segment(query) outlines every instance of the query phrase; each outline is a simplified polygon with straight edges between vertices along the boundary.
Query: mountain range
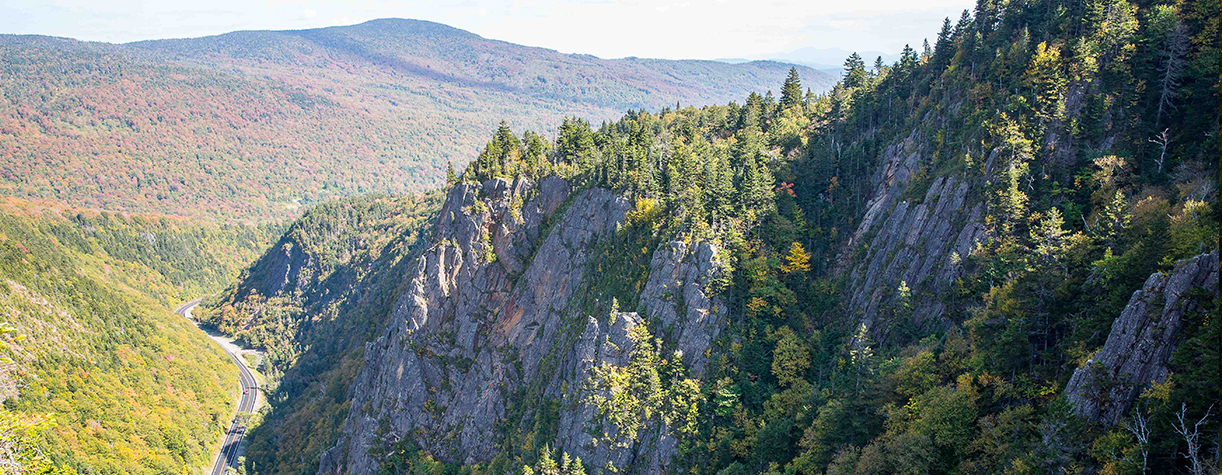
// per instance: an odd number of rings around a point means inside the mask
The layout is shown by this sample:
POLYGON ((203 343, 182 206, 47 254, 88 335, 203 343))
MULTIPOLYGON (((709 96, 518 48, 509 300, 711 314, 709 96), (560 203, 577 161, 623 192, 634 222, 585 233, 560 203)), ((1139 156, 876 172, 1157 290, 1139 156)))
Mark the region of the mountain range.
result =
MULTIPOLYGON (((351 26, 289 31, 241 31, 211 37, 108 44, 38 36, 0 35, 0 151, 7 159, 0 166, 0 193, 60 201, 79 206, 117 210, 260 220, 295 216, 299 206, 363 192, 420 192, 440 184, 448 163, 460 170, 501 120, 518 129, 551 132, 561 118, 573 115, 597 123, 617 117, 624 111, 722 103, 779 86, 793 65, 765 60, 736 65, 712 61, 680 61, 630 58, 610 60, 497 41, 433 22, 385 18, 351 26)), ((796 65, 809 88, 820 93, 835 81, 831 75, 796 65)))
POLYGON ((194 472, 217 452, 218 435, 241 436, 241 458, 220 463, 250 474, 645 475, 677 474, 1218 474, 1218 163, 1218 1, 1188 0, 1167 4, 1123 0, 980 2, 956 24, 947 23, 931 45, 875 67, 869 57, 843 61, 836 84, 816 95, 808 70, 781 64, 608 60, 516 47, 430 23, 384 20, 351 27, 112 45, 33 37, 6 38, 0 81, 9 108, 0 123, 7 194, 39 193, 92 206, 186 209, 191 217, 89 210, 48 200, 0 199, 0 426, 10 427, 0 462, 42 475, 194 472), (263 355, 248 359, 268 405, 234 417, 237 373, 198 328, 168 310, 191 297, 195 322, 263 355), (683 97, 727 94, 756 69, 761 89, 706 106, 683 97), (565 108, 606 111, 625 106, 614 121, 572 117, 565 108), (554 123, 532 127, 527 112, 540 103, 552 115, 554 123), (468 165, 444 168, 443 148, 468 165), (475 120, 485 136, 460 135, 475 120), (294 213, 296 220, 243 224, 294 213))
MULTIPOLYGON (((837 77, 843 72, 844 60, 855 52, 836 48, 805 47, 790 51, 759 56, 753 59, 741 58, 718 58, 717 61, 735 64, 747 63, 753 61, 777 61, 802 65, 831 74, 837 77)), ((858 54, 868 62, 872 63, 875 58, 881 57, 885 64, 891 64, 900 58, 899 54, 876 51, 859 51, 858 54)))

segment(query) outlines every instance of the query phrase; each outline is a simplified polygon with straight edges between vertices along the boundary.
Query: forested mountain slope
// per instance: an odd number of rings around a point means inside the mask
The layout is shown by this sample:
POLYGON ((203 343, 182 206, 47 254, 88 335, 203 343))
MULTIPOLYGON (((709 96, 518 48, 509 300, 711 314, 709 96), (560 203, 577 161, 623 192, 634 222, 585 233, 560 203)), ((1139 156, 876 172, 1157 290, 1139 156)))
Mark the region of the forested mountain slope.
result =
POLYGON ((273 410, 257 417, 249 431, 248 465, 256 472, 302 473, 316 469, 318 454, 333 445, 349 405, 345 393, 360 366, 363 347, 384 324, 391 297, 400 291, 399 279, 410 256, 419 252, 418 240, 431 224, 442 198, 437 192, 418 197, 365 196, 323 204, 306 211, 271 248, 242 275, 239 281, 214 298, 207 299, 195 314, 202 321, 236 337, 240 344, 265 350, 269 356, 261 370, 268 378, 273 410))
MULTIPOLYGON (((272 417, 284 422, 253 435, 246 469, 260 473, 801 473, 1212 473, 1217 471, 1217 77, 1217 2, 1138 4, 1121 1, 1005 3, 982 0, 920 53, 910 49, 892 66, 849 57, 843 81, 825 95, 807 97, 797 76, 783 83, 779 100, 751 94, 743 104, 638 113, 594 129, 582 120, 564 119, 554 142, 502 126, 450 189, 430 229, 404 234, 421 245, 384 251, 370 272, 332 305, 361 310, 331 320, 361 325, 350 337, 370 339, 338 354, 308 348, 289 369, 306 386, 282 391, 272 417), (318 362, 345 369, 309 379, 318 362), (308 433, 334 442, 324 454, 308 433)), ((233 292, 215 308, 241 308, 266 296, 233 292)), ((316 299, 336 292, 303 291, 316 299)), ((262 288, 249 279, 236 288, 262 288)))
POLYGON ((126 474, 194 473, 209 464, 233 410, 236 370, 225 353, 189 322, 171 312, 169 307, 205 291, 214 291, 236 276, 236 269, 248 263, 257 249, 267 246, 268 229, 191 224, 172 217, 119 215, 9 199, 0 204, 0 360, 5 452, 1 459, 7 473, 38 473, 37 467, 50 465, 63 473, 126 474), (17 462, 30 472, 9 464, 15 446, 27 448, 17 462), (33 424, 31 432, 15 429, 33 424))
MULTIPOLYGON (((34 36, 0 36, 0 157, 0 193, 52 199, 80 206, 198 216, 251 219, 295 216, 297 206, 364 193, 405 193, 432 189, 442 183, 447 162, 464 163, 499 121, 534 130, 547 131, 567 115, 596 121, 613 119, 627 109, 657 110, 677 104, 716 104, 776 86, 790 67, 774 61, 732 65, 717 62, 628 59, 607 60, 485 39, 471 33, 430 22, 386 18, 353 26, 291 31, 245 31, 204 38, 150 41, 119 45, 34 36)), ((802 67, 802 75, 817 93, 835 80, 823 73, 802 67)))

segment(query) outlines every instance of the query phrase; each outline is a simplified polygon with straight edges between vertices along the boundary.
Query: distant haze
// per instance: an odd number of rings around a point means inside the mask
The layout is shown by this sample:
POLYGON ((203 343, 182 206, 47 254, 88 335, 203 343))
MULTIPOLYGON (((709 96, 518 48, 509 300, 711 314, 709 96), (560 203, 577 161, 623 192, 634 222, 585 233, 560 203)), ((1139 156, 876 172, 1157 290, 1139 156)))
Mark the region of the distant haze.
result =
MULTIPOLYGON (((719 61, 738 64, 754 60, 773 60, 797 64, 838 74, 843 67, 843 63, 854 51, 837 48, 821 48, 807 47, 788 52, 742 58, 717 58, 719 61)), ((866 62, 867 66, 871 66, 876 58, 881 57, 886 65, 899 60, 899 54, 877 51, 863 51, 857 51, 866 62)))
POLYGON ((791 57, 786 54, 812 48, 848 51, 855 49, 896 53, 906 44, 916 46, 938 29, 944 17, 957 18, 962 10, 973 7, 972 0, 930 0, 917 5, 897 0, 872 0, 837 2, 716 0, 705 3, 687 0, 627 1, 583 0, 554 3, 532 0, 473 1, 469 0, 413 1, 358 0, 338 2, 311 0, 213 0, 206 2, 154 2, 135 0, 5 0, 0 6, 0 33, 39 34, 118 43, 150 39, 208 36, 236 30, 300 29, 351 24, 386 17, 414 18, 439 22, 477 33, 481 36, 572 53, 586 53, 609 59, 630 56, 675 59, 711 59, 722 58, 781 59, 819 65, 841 63, 844 59, 791 57))

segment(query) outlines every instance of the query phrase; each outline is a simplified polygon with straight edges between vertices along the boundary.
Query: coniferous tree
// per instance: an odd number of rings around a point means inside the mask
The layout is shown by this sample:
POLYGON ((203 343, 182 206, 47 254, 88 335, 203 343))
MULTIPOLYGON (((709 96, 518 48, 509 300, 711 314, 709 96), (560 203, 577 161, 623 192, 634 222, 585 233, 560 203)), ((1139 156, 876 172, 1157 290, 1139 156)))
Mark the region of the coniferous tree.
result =
POLYGON ((842 84, 847 88, 854 88, 859 87, 865 84, 866 74, 864 62, 859 54, 854 51, 846 60, 844 64, 845 75, 842 84))
POLYGON ((452 185, 458 182, 458 177, 451 163, 453 162, 447 161, 446 180, 446 185, 452 185))
POLYGON ((948 17, 944 19, 943 25, 938 35, 935 45, 934 55, 935 59, 935 71, 940 71, 942 67, 946 65, 950 60, 953 31, 950 19, 948 17))
POLYGON ((916 54, 909 44, 906 44, 901 53, 900 64, 906 71, 916 64, 917 58, 916 54))
POLYGON ((780 106, 782 110, 797 106, 801 104, 803 95, 797 68, 791 67, 789 74, 782 87, 782 93, 780 106))
POLYGON ((946 17, 942 27, 938 34, 937 40, 935 44, 935 53, 940 54, 946 53, 947 48, 953 38, 954 31, 949 17, 946 17))
POLYGON ((960 41, 967 37, 970 32, 971 24, 971 19, 969 11, 965 9, 962 13, 960 18, 953 31, 952 36, 952 41, 960 41))

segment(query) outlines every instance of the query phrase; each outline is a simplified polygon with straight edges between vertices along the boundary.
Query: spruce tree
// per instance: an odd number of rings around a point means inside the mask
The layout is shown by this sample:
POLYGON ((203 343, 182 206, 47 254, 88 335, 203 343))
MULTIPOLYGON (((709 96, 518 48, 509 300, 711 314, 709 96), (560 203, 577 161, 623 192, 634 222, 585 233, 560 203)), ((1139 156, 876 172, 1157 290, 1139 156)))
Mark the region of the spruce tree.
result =
POLYGON ((783 83, 781 101, 781 106, 782 110, 797 106, 802 102, 802 90, 798 73, 795 67, 791 67, 788 77, 783 83))
POLYGON ((847 88, 854 88, 859 87, 865 84, 866 76, 864 62, 859 54, 854 51, 846 60, 844 64, 845 74, 843 81, 843 85, 847 88))
POLYGON ((906 44, 902 50, 900 64, 906 69, 910 68, 915 64, 917 59, 916 54, 909 44, 906 44))
POLYGON ((952 41, 953 32, 950 19, 946 16, 942 28, 939 33, 935 45, 935 53, 939 58, 939 62, 943 63, 948 59, 947 57, 950 53, 950 48, 952 41))
POLYGON ((960 18, 953 31, 952 36, 952 40, 957 41, 961 40, 968 34, 972 23, 970 13, 966 8, 962 13, 960 18))

